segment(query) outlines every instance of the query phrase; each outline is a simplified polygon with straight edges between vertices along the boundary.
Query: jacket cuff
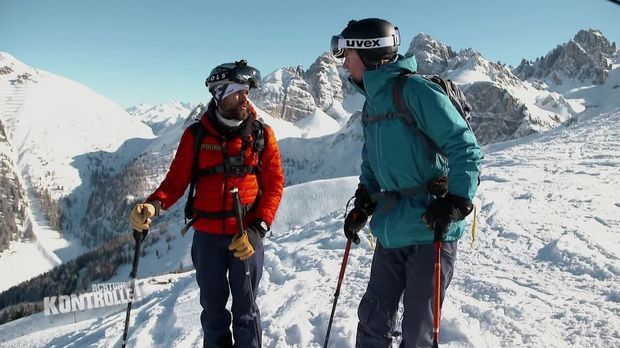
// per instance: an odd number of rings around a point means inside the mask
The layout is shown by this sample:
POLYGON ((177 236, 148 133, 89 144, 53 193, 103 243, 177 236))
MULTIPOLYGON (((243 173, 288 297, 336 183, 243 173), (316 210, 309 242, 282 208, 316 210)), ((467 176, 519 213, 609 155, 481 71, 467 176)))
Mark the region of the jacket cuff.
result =
POLYGON ((472 212, 473 208, 473 204, 470 199, 448 193, 445 198, 459 211, 459 220, 462 220, 472 212))
POLYGON ((148 201, 144 203, 148 203, 154 206, 155 208, 155 216, 159 216, 160 215, 161 207, 161 202, 157 200, 152 200, 154 201, 148 201))
POLYGON ((252 226, 260 235, 260 236, 264 238, 266 234, 270 231, 270 225, 264 220, 260 218, 256 218, 252 224, 252 226))

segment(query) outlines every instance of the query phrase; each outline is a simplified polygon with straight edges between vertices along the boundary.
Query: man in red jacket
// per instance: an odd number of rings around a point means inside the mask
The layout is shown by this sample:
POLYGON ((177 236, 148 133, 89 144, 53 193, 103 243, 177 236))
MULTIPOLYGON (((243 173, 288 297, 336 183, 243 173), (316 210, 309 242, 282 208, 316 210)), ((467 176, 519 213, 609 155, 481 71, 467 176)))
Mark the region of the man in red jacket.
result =
POLYGON ((187 128, 181 138, 177 152, 166 177, 157 190, 144 203, 136 205, 129 216, 133 228, 139 231, 149 230, 152 217, 159 215, 161 210, 169 209, 183 194, 190 183, 190 197, 185 209, 186 214, 195 230, 191 252, 202 305, 201 323, 204 331, 204 347, 233 347, 233 334, 236 347, 261 347, 260 315, 256 309, 256 318, 252 312, 257 288, 262 274, 264 255, 262 240, 272 224, 282 196, 284 178, 278 146, 272 129, 260 121, 248 98, 249 89, 260 85, 260 72, 242 61, 222 64, 214 68, 205 82, 213 97, 206 112, 200 120, 187 128), (233 213, 233 200, 229 190, 238 187, 244 215, 244 226, 248 226, 242 236, 236 235, 238 228, 233 213), (232 292, 232 336, 229 328, 231 324, 231 312, 225 308, 230 292, 232 292), (251 276, 251 289, 248 288, 244 262, 248 263, 251 276), (193 153, 195 148, 199 148, 198 154, 193 153), (197 158, 197 169, 193 167, 197 158))

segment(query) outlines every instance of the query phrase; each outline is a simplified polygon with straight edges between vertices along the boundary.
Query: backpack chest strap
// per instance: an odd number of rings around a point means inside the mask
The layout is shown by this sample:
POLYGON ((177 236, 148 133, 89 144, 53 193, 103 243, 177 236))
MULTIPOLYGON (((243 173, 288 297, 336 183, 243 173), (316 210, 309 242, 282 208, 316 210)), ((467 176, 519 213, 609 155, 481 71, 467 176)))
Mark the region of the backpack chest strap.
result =
POLYGON ((245 176, 249 174, 257 175, 259 167, 258 166, 242 165, 232 165, 229 163, 225 163, 223 164, 205 168, 198 171, 198 176, 209 176, 217 174, 223 174, 228 177, 241 177, 245 176))

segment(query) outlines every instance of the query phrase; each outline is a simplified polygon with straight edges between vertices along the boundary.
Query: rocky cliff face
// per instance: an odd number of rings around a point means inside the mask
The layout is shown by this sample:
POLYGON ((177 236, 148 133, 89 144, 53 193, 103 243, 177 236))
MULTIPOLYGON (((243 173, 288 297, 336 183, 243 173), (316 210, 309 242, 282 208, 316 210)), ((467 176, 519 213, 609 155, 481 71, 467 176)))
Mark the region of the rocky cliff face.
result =
POLYGON ((487 80, 497 82, 506 86, 523 87, 523 83, 518 77, 514 75, 510 69, 503 64, 491 62, 487 60, 478 52, 470 48, 455 52, 450 47, 426 34, 422 33, 415 36, 405 56, 415 56, 418 64, 418 73, 426 75, 440 75, 444 77, 449 78, 458 83, 470 83, 480 80, 487 80))
POLYGON ((574 38, 563 45, 559 45, 545 56, 532 61, 524 59, 513 72, 522 79, 538 79, 545 80, 548 84, 562 85, 566 79, 575 79, 584 83, 601 84, 607 79, 613 57, 616 55, 616 44, 611 42, 598 30, 589 29, 579 31, 574 38))
MULTIPOLYGON (((473 126, 480 143, 484 144, 506 140, 553 128, 578 113, 562 95, 547 90, 544 83, 523 80, 504 64, 488 61, 479 53, 470 48, 456 52, 443 43, 425 34, 419 34, 413 40, 406 54, 415 56, 418 63, 418 73, 430 75, 436 74, 454 81, 464 89, 468 100, 472 105, 473 126)), ((582 31, 576 36, 576 40, 606 54, 610 53, 614 46, 607 44, 604 38, 582 31)), ((570 65, 566 59, 559 64, 570 65)))
POLYGON ((303 78, 304 72, 301 67, 288 67, 279 69, 265 77, 262 82, 262 86, 256 90, 252 90, 250 97, 257 106, 275 117, 292 122, 296 121, 311 115, 316 107, 315 99, 311 91, 311 87, 303 78))
POLYGON ((322 110, 333 118, 340 122, 345 122, 352 111, 348 112, 344 110, 343 103, 347 95, 357 94, 346 80, 348 75, 342 68, 342 63, 327 52, 318 57, 308 70, 304 71, 301 67, 287 67, 279 69, 265 77, 262 82, 262 86, 257 90, 251 91, 250 98, 260 108, 275 117, 291 122, 295 122, 312 115, 317 108, 322 110))
POLYGON ((473 83, 465 92, 468 101, 471 105, 473 110, 472 127, 479 141, 483 144, 491 143, 508 139, 513 138, 524 121, 528 119, 529 113, 526 106, 511 94, 507 89, 496 83, 484 81, 473 83))
POLYGON ((309 84, 317 106, 324 110, 328 110, 334 102, 343 102, 344 96, 343 85, 347 83, 345 79, 344 83, 341 79, 338 68, 338 60, 330 54, 325 53, 317 58, 316 60, 304 74, 304 78, 309 84))

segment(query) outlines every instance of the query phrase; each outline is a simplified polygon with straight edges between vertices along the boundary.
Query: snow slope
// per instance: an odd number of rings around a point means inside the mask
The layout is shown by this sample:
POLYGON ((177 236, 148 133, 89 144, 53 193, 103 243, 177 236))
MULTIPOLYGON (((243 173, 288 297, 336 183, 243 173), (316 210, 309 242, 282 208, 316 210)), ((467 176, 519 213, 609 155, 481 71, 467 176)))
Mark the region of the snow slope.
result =
MULTIPOLYGON (((28 218, 23 227, 31 225, 36 238, 14 242, 9 250, 0 255, 0 270, 5 277, 0 283, 0 291, 37 275, 64 261, 69 260, 86 251, 79 241, 68 235, 62 235, 52 226, 43 212, 41 201, 35 197, 35 192, 48 191, 51 197, 56 200, 71 196, 72 209, 64 209, 68 221, 80 222, 89 196, 91 175, 95 169, 115 170, 142 150, 139 143, 131 140, 137 138, 152 138, 153 134, 149 127, 131 118, 121 107, 79 83, 60 76, 30 67, 9 54, 0 52, 0 116, 13 150, 12 154, 7 154, 16 164, 19 180, 25 187, 28 199, 28 218)), ((72 227, 79 229, 76 222, 72 227)))
MULTIPOLYGON (((460 243, 459 262, 443 310, 441 335, 442 347, 617 347, 620 340, 620 293, 617 286, 620 279, 620 200, 616 194, 620 183, 620 110, 591 117, 540 135, 487 147, 481 184, 476 202, 479 209, 478 234, 472 248, 469 235, 460 243)), ((265 347, 322 347, 345 241, 341 232, 345 202, 352 193, 357 178, 339 178, 342 190, 324 190, 318 195, 311 185, 332 185, 335 181, 311 183, 286 188, 280 228, 266 243, 264 276, 258 291, 263 320, 265 347), (324 204, 326 209, 310 214, 307 221, 305 206, 324 204)), ((199 345, 201 340, 200 313, 195 274, 191 272, 155 277, 157 281, 171 281, 165 284, 151 284, 144 278, 150 293, 133 307, 130 330, 130 347, 189 347, 199 345)), ((38 314, 0 326, 0 344, 4 347, 112 347, 123 332, 124 309, 121 305, 115 312, 72 323, 60 318, 49 324, 50 318, 38 314)), ((352 249, 330 339, 330 347, 354 347, 357 305, 365 289, 372 257, 372 246, 366 237, 352 249)), ((140 264, 153 266, 153 259, 140 264)))
POLYGON ((303 131, 292 123, 288 121, 278 118, 272 116, 255 105, 253 104, 256 111, 259 117, 268 125, 273 129, 275 135, 278 140, 286 138, 302 138, 303 131))
MULTIPOLYGON (((69 193, 82 184, 79 169, 74 161, 77 156, 98 151, 114 152, 128 139, 135 137, 152 138, 153 134, 147 126, 131 118, 121 107, 84 86, 66 78, 25 66, 24 73, 32 72, 29 78, 20 83, 11 79, 11 74, 1 79, 3 96, 8 98, 20 96, 22 100, 19 106, 11 106, 16 112, 3 114, 7 127, 7 134, 14 147, 18 149, 18 161, 29 182, 36 186, 59 187, 58 194, 69 193)), ((1 53, 0 65, 22 64, 6 53, 1 53)), ((132 157, 135 153, 125 152, 126 157, 132 157)), ((17 74, 21 71, 17 67, 13 74, 17 74)))
POLYGON ((183 103, 177 100, 176 100, 169 103, 153 106, 143 103, 126 109, 133 117, 150 126, 155 134, 159 135, 162 130, 174 125, 178 123, 182 123, 189 114, 193 108, 192 103, 183 103))
POLYGON ((315 138, 335 133, 341 128, 338 122, 323 111, 321 109, 317 108, 311 115, 296 122, 295 125, 301 129, 303 133, 305 138, 315 138))

